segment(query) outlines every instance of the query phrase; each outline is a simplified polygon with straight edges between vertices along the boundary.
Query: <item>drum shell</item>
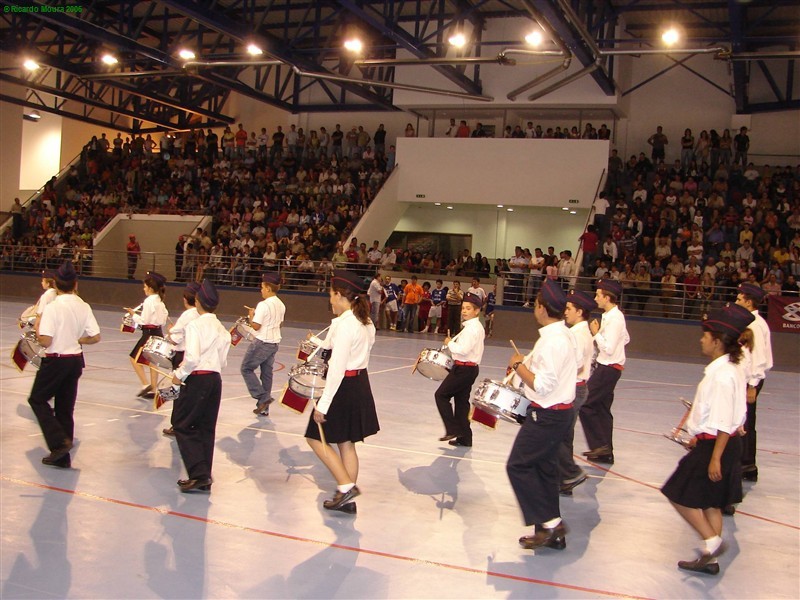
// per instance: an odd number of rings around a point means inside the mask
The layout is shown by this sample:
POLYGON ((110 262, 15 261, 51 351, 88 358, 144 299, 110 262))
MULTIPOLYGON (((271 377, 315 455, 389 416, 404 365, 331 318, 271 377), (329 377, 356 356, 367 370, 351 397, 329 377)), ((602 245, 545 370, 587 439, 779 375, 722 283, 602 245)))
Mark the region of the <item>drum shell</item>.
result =
POLYGON ((422 350, 419 356, 417 364, 417 371, 424 376, 435 381, 440 381, 446 378, 449 373, 452 369, 454 362, 451 355, 444 349, 427 348, 422 350))
POLYGON ((506 421, 521 424, 525 419, 530 401, 524 395, 521 389, 504 383, 485 379, 475 391, 472 402, 475 406, 506 421))
POLYGON ((172 369, 172 358, 175 352, 174 346, 163 337, 155 336, 151 336, 147 340, 142 348, 142 355, 152 364, 161 368, 168 369, 172 369))
POLYGON ((289 381, 288 386, 294 393, 301 397, 316 400, 321 397, 326 383, 325 379, 327 372, 327 366, 324 362, 314 361, 313 362, 296 365, 289 371, 289 381))
POLYGON ((20 351, 25 357, 31 365, 37 369, 41 368, 41 359, 45 356, 46 350, 38 341, 34 332, 31 331, 23 335, 19 343, 19 347, 20 351))

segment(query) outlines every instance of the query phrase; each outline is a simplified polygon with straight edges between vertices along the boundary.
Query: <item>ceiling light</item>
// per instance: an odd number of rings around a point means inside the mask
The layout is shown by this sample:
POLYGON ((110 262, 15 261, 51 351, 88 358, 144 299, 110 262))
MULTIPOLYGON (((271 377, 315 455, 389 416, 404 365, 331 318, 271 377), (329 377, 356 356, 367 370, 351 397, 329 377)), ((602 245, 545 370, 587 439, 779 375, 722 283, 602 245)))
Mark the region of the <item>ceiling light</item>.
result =
POLYGON ((526 35, 525 38, 526 43, 532 46, 538 46, 542 43, 543 39, 542 32, 535 30, 526 35))
POLYGON ((179 52, 179 56, 181 59, 188 60, 192 60, 196 58, 196 56, 194 52, 188 49, 181 49, 179 52))
POLYGON ((453 210, 453 206, 447 206, 446 208, 449 210, 453 210))
POLYGON ((347 39, 344 43, 344 48, 350 52, 355 53, 360 53, 363 48, 363 44, 360 39, 354 37, 354 38, 347 39))
POLYGON ((440 202, 436 202, 435 205, 436 206, 441 206, 441 203, 440 202))
POLYGON ((250 55, 255 56, 257 56, 263 54, 263 50, 256 45, 254 44, 249 44, 247 47, 247 51, 250 55))
POLYGON ((562 207, 562 211, 567 211, 570 209, 567 207, 562 207))
POLYGON ((33 60, 31 59, 26 59, 23 63, 24 68, 30 71, 33 71, 38 69, 39 68, 39 64, 33 60))
POLYGON ((105 64, 109 66, 110 66, 114 65, 118 63, 118 59, 112 55, 107 53, 102 56, 101 61, 105 64))
POLYGON ((577 211, 573 210, 569 211, 569 213, 573 215, 577 214, 577 211))
POLYGON ((497 204, 497 208, 502 208, 505 206, 502 204, 497 204))
POLYGON ((25 113, 23 113, 23 119, 26 120, 30 121, 37 122, 41 119, 41 117, 40 113, 36 110, 32 110, 32 111, 25 113))
POLYGON ((507 212, 514 212, 514 209, 513 208, 509 208, 505 210, 507 210, 507 212))
POLYGON ((463 33, 456 33, 449 38, 449 43, 456 48, 460 48, 466 45, 466 38, 463 33))
POLYGON ((671 27, 662 33, 662 41, 668 46, 673 46, 679 41, 680 37, 678 30, 673 27, 671 27))

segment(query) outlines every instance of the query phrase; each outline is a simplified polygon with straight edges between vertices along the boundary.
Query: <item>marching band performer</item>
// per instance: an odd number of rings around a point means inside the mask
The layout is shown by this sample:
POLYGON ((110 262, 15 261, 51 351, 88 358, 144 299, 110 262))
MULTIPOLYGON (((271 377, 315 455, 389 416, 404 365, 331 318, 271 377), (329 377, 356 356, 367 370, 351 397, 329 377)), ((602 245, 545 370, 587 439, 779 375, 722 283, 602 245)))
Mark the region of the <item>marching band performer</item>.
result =
POLYGON ((578 351, 575 339, 563 320, 567 299, 560 285, 552 279, 546 279, 534 303, 534 315, 540 327, 540 336, 531 352, 526 357, 516 352, 509 361, 509 366, 516 374, 525 395, 531 402, 527 416, 515 440, 507 462, 507 473, 523 514, 525 525, 534 526, 532 534, 521 537, 518 542, 523 548, 532 549, 544 546, 557 549, 565 549, 567 529, 560 516, 559 497, 560 475, 558 465, 559 449, 574 422, 573 402, 575 395, 578 366, 578 351))
POLYGON ((678 567, 685 570, 714 575, 720 573, 716 558, 725 552, 726 546, 722 539, 722 507, 740 502, 742 498, 741 472, 742 440, 736 433, 745 421, 747 409, 745 371, 739 366, 743 354, 738 338, 755 318, 748 310, 740 306, 729 304, 723 308, 712 311, 702 324, 703 332, 700 342, 702 352, 711 359, 698 386, 685 428, 688 433, 694 436, 690 452, 680 460, 676 470, 661 489, 681 517, 700 535, 704 543, 698 558, 690 561, 679 561, 678 567))
POLYGON ((573 404, 574 414, 572 424, 559 449, 560 491, 561 495, 571 495, 574 488, 582 483, 587 479, 587 474, 574 462, 573 453, 574 428, 578 412, 588 396, 587 382, 591 373, 594 345, 588 322, 591 312, 597 308, 597 302, 588 294, 580 290, 574 289, 569 292, 564 313, 566 323, 576 340, 579 358, 575 397, 573 404))
POLYGON ((305 435, 309 445, 337 481, 337 490, 332 498, 323 502, 323 508, 353 514, 357 509, 354 499, 361 494, 357 484, 359 464, 355 443, 377 433, 380 429, 367 371, 370 352, 375 340, 375 327, 370 318, 370 310, 362 279, 354 273, 338 269, 334 271, 329 292, 332 309, 337 316, 333 319, 322 348, 332 350, 328 365, 325 388, 312 413, 305 435), (334 443, 338 449, 338 454, 331 448, 334 443), (324 442, 319 432, 324 432, 324 442))
POLYGON ((448 441, 449 445, 471 447, 473 440, 469 417, 471 388, 479 373, 479 364, 483 358, 485 333, 479 317, 484 300, 475 294, 468 293, 464 295, 460 310, 463 322, 461 332, 452 339, 448 334, 443 343, 450 351, 454 360, 454 366, 435 393, 436 404, 445 428, 445 433, 438 441, 448 441))
POLYGON ((34 307, 37 322, 40 319, 45 307, 56 298, 57 292, 55 282, 55 274, 49 270, 43 270, 42 273, 41 285, 43 290, 44 290, 34 307))
POLYGON ((754 318, 748 327, 752 332, 752 350, 749 354, 749 379, 747 383, 747 419, 744 427, 747 435, 743 438, 742 469, 742 475, 743 479, 754 482, 758 480, 758 468, 756 462, 757 439, 756 424, 756 416, 757 400, 764 383, 767 372, 773 367, 773 361, 771 343, 771 336, 768 324, 758 311, 758 307, 766 295, 766 291, 755 285, 748 283, 743 283, 738 286, 736 304, 750 311, 754 318))
POLYGON ((275 400, 272 396, 273 366, 281 339, 281 331, 280 327, 285 315, 285 304, 276 296, 280 286, 280 275, 276 272, 267 272, 262 275, 261 289, 262 301, 254 308, 248 308, 249 321, 252 328, 256 333, 241 363, 240 371, 250 394, 256 401, 256 407, 252 412, 257 415, 269 416, 269 405, 275 400), (260 371, 260 379, 254 374, 257 367, 260 371))
POLYGON ((167 323, 168 312, 163 300, 165 293, 166 278, 161 274, 154 272, 148 272, 143 281, 143 287, 146 297, 142 305, 141 314, 137 314, 133 308, 124 308, 131 316, 135 324, 141 328, 142 334, 130 354, 131 364, 143 387, 137 396, 141 398, 153 398, 157 385, 157 372, 151 368, 149 384, 145 373, 143 365, 137 362, 140 352, 150 336, 163 336, 163 326, 167 323))
POLYGON ((42 464, 68 469, 71 465, 70 451, 73 445, 74 429, 74 410, 79 382, 84 365, 82 346, 100 342, 100 330, 90 306, 75 294, 77 287, 77 275, 71 262, 66 260, 55 273, 57 297, 44 308, 36 327, 38 342, 48 350, 36 374, 28 401, 42 429, 50 454, 42 459, 42 464), (54 397, 54 408, 48 403, 54 397))
POLYGON ((196 307, 199 316, 187 325, 185 331, 185 351, 183 361, 173 372, 172 384, 181 385, 180 393, 174 404, 171 422, 183 462, 187 471, 187 479, 177 481, 180 492, 199 491, 210 491, 212 483, 212 470, 216 424, 220 406, 222 386, 220 373, 226 364, 231 341, 230 333, 219 321, 214 313, 219 303, 219 296, 213 284, 205 278, 196 295, 196 307))
MULTIPOLYGON (((200 287, 199 283, 191 282, 184 288, 183 297, 184 311, 174 324, 168 326, 168 340, 174 344, 175 350, 172 360, 172 368, 176 370, 183 361, 185 351, 185 330, 187 325, 192 321, 198 318, 199 314, 196 308, 196 294, 200 287)), ((169 436, 174 436, 174 431, 172 427, 161 430, 163 434, 169 436)))
POLYGON ((578 412, 590 451, 583 453, 590 461, 609 464, 614 464, 613 443, 613 416, 610 411, 614 398, 614 390, 620 378, 626 360, 625 347, 630 341, 624 315, 617 306, 623 290, 621 282, 611 279, 601 279, 598 284, 595 299, 598 306, 603 312, 601 325, 594 318, 588 324, 598 351, 596 366, 587 384, 588 388, 587 400, 578 412))

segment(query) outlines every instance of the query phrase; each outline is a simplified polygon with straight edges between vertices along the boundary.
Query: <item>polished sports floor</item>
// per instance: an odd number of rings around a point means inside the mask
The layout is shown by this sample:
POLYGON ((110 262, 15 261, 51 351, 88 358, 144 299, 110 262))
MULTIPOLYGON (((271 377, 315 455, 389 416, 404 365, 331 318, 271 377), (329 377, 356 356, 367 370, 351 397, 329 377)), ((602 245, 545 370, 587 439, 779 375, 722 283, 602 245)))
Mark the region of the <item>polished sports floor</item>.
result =
MULTIPOLYGON (((760 481, 745 484, 746 497, 735 516, 725 517, 724 538, 730 543, 718 577, 695 575, 677 570, 676 561, 694 558, 698 539, 658 491, 685 450, 663 437, 685 412, 678 398, 691 398, 702 374, 699 346, 685 349, 692 362, 676 363, 630 357, 615 395, 615 465, 608 469, 582 462, 590 477, 570 498, 562 498, 561 511, 569 530, 566 550, 522 550, 516 539, 527 532, 505 472, 505 462, 518 427, 503 421, 494 431, 475 424, 474 448, 460 450, 437 441, 443 431, 432 397, 438 384, 410 371, 421 348, 437 346, 434 336, 380 332, 368 367, 382 429, 358 448, 361 465, 357 516, 327 511, 320 506, 336 484, 302 439, 308 418, 274 404, 270 418, 256 417, 238 369, 248 342, 232 349, 223 376, 223 399, 217 431, 213 492, 181 495, 174 482, 185 475, 175 441, 160 434, 169 425, 170 403, 158 410, 135 397, 140 387, 127 358, 136 337, 118 332, 121 312, 95 309, 104 341, 86 349, 86 366, 79 389, 73 469, 61 470, 40 464, 47 448, 26 400, 35 374, 30 367, 20 374, 9 360, 23 303, 3 301, 0 306, 3 358, 0 362, 0 485, 2 518, 0 598, 15 598, 687 598, 800 598, 799 382, 797 373, 770 372, 759 403, 760 481)), ((307 329, 284 327, 273 389, 279 394, 307 329)), ((480 378, 502 379, 511 349, 505 340, 490 340, 480 370, 480 378)), ((578 424, 575 452, 587 449, 578 424)))

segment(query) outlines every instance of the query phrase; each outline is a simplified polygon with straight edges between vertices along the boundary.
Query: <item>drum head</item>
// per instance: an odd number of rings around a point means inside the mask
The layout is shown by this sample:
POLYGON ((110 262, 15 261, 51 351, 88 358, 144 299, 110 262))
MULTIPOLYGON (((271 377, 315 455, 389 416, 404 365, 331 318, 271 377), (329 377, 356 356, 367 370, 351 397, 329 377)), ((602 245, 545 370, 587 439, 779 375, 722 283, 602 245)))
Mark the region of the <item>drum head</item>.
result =
POLYGON ((449 373, 448 369, 438 364, 427 362, 420 362, 417 366, 417 371, 421 373, 424 376, 435 381, 441 381, 445 379, 449 373))

